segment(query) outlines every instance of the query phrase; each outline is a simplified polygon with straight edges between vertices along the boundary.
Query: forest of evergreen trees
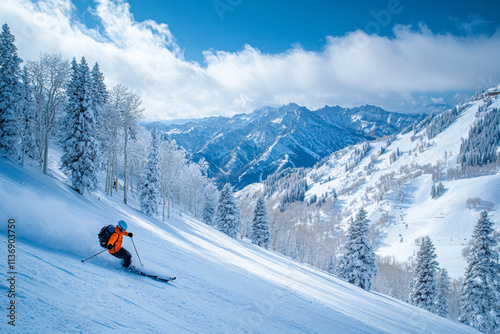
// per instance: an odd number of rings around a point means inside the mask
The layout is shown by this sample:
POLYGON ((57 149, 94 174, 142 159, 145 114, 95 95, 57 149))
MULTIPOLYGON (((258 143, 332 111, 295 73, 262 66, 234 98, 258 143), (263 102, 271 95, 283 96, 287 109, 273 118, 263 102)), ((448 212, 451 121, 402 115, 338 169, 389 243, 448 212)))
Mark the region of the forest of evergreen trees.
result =
POLYGON ((458 115, 462 113, 468 106, 467 104, 462 104, 462 105, 454 107, 444 112, 433 118, 429 122, 425 129, 426 129, 426 133, 429 140, 434 138, 438 134, 448 127, 451 123, 455 121, 458 115))
POLYGON ((459 156, 457 158, 458 161, 464 169, 468 167, 483 166, 494 164, 498 165, 500 161, 500 153, 497 149, 500 144, 500 133, 499 129, 500 125, 500 112, 496 107, 488 110, 485 114, 474 123, 470 130, 467 138, 462 140, 459 156))
POLYGON ((42 54, 38 60, 29 60, 24 63, 18 56, 14 37, 10 32, 8 25, 4 23, 0 37, 0 150, 4 156, 24 164, 39 166, 44 173, 49 174, 49 162, 60 168, 65 172, 72 187, 80 194, 90 193, 100 186, 108 196, 120 194, 125 204, 132 195, 140 201, 141 210, 146 214, 157 215, 161 212, 163 219, 168 218, 175 204, 182 215, 182 210, 188 210, 197 215, 204 202, 206 191, 214 191, 212 181, 205 176, 207 167, 205 162, 194 163, 189 160, 186 151, 171 141, 163 140, 154 128, 150 133, 140 123, 143 111, 141 97, 120 83, 108 90, 98 62, 91 69, 83 56, 78 62, 75 58, 70 62, 55 54, 42 54), (62 149, 61 161, 51 161, 51 149, 62 149), (104 175, 105 181, 101 184, 99 175, 104 175))

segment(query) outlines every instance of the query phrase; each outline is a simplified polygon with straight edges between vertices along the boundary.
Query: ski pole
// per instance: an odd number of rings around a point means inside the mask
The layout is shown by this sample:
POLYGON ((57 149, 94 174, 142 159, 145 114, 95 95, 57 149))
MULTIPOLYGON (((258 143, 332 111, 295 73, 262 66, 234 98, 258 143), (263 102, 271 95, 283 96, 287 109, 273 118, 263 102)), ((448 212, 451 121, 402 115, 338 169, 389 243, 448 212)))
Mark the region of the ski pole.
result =
POLYGON ((141 260, 137 251, 137 249, 135 245, 135 243, 132 237, 131 238, 131 239, 135 249, 137 255, 140 263, 141 263, 141 266, 143 266, 143 264, 141 260))
POLYGON ((82 264, 83 263, 88 260, 102 253, 108 249, 104 249, 104 250, 94 255, 93 255, 88 258, 84 260, 81 260, 82 264))

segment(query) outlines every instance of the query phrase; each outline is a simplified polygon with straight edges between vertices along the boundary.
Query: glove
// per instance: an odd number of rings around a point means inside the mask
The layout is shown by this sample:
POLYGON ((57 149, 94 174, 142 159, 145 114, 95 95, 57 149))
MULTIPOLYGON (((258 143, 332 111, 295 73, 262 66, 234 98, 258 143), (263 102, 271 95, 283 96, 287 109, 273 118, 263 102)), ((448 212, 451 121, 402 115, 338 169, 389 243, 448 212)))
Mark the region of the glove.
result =
POLYGON ((109 244, 108 243, 107 248, 108 250, 112 249, 114 246, 115 245, 109 244))
POLYGON ((129 232, 128 235, 128 236, 132 238, 133 237, 133 233, 129 232))

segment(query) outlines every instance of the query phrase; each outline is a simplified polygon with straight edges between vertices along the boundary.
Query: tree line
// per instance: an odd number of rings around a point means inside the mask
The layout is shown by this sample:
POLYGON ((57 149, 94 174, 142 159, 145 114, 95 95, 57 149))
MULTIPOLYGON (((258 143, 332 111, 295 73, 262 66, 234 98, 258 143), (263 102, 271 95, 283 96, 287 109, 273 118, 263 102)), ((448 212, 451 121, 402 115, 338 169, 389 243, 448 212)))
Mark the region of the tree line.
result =
MULTIPOLYGON (((213 181, 206 176, 208 165, 203 159, 197 163, 192 162, 183 148, 162 136, 154 126, 149 132, 140 123, 144 110, 140 96, 120 83, 109 90, 104 82, 105 78, 97 62, 90 68, 85 57, 70 62, 55 54, 42 54, 38 61, 29 61, 23 66, 15 45, 15 38, 8 25, 4 23, 0 37, 0 151, 4 156, 24 164, 37 164, 45 174, 49 173, 49 152, 52 146, 61 147, 62 155, 58 165, 64 172, 75 191, 82 195, 95 191, 99 185, 99 173, 105 174, 104 191, 108 196, 121 192, 126 205, 131 194, 137 198, 142 212, 148 215, 170 219, 171 211, 177 204, 180 216, 186 209, 198 216, 200 212, 204 221, 230 236, 235 237, 239 231, 239 211, 231 186, 227 185, 219 192, 213 181)), ((266 205, 263 199, 257 199, 255 207, 255 215, 252 239, 257 245, 267 248, 269 244, 269 228, 266 205)))
POLYGON ((78 61, 74 57, 71 62, 56 54, 42 54, 38 60, 28 60, 23 67, 15 45, 15 38, 8 25, 4 23, 0 36, 0 151, 4 156, 24 164, 37 165, 45 174, 49 174, 49 163, 54 163, 63 170, 75 191, 82 195, 96 190, 99 185, 99 173, 105 173, 103 188, 106 195, 122 194, 124 203, 128 204, 130 193, 139 198, 142 212, 152 215, 158 214, 161 206, 163 219, 170 216, 171 209, 176 203, 180 213, 186 209, 197 214, 203 202, 204 193, 212 181, 206 177, 206 163, 202 161, 196 164, 190 161, 186 151, 172 141, 163 140, 157 130, 147 131, 140 123, 144 110, 140 96, 120 83, 109 90, 104 81, 104 76, 97 61, 91 68, 84 56, 78 61), (60 160, 51 162, 50 151, 55 148, 63 150, 60 160))

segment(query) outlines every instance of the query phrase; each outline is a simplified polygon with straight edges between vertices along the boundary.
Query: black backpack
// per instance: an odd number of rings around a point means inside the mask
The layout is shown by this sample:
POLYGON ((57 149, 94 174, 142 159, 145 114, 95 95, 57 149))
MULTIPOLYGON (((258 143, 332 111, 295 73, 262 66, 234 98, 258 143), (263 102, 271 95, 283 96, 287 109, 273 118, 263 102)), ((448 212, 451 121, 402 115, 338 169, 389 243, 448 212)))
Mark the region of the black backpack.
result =
POLYGON ((103 226, 102 228, 98 234, 98 236, 99 242, 101 247, 106 248, 109 240, 111 236, 115 231, 115 229, 114 225, 103 226))

